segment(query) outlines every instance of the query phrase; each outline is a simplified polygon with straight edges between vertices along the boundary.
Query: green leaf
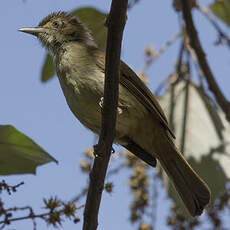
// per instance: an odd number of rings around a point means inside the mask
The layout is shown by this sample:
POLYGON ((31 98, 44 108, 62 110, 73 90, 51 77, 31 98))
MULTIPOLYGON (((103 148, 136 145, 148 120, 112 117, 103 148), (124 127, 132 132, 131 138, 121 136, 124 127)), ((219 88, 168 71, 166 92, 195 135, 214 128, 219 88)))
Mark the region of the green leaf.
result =
MULTIPOLYGON (((230 177, 230 167, 229 169, 230 160, 228 152, 230 148, 229 139, 230 141, 230 126, 225 117, 223 112, 215 106, 215 104, 203 88, 198 86, 191 81, 182 80, 173 85, 173 94, 171 86, 167 91, 160 99, 160 102, 166 114, 172 116, 172 121, 170 122, 174 124, 174 131, 176 138, 175 142, 178 147, 184 148, 183 154, 188 161, 195 170, 207 183, 209 185, 212 192, 212 202, 220 195, 224 188, 230 177), (170 109, 173 105, 173 110, 170 109), (173 103, 171 103, 173 97, 173 103)), ((169 195, 180 208, 183 213, 180 213, 188 217, 178 196, 173 187, 169 182, 169 178, 162 174, 162 178, 169 195)))
POLYGON ((32 140, 26 136, 10 125, 0 125, 0 175, 23 174, 29 173, 36 174, 36 167, 38 166, 52 161, 57 163, 57 161, 38 145, 32 140))
MULTIPOLYGON (((93 36, 96 43, 100 49, 105 49, 107 31, 105 25, 104 27, 104 23, 106 19, 106 14, 101 12, 98 10, 94 8, 88 7, 77 9, 71 12, 73 14, 79 18, 91 31, 93 36)), ((48 54, 47 54, 42 68, 41 79, 42 82, 45 82, 53 77, 55 73, 52 57, 48 54)))
POLYGON ((41 81, 44 82, 48 81, 50 79, 54 76, 55 72, 52 58, 50 54, 47 54, 43 65, 41 76, 41 81))
POLYGON ((93 36, 96 43, 100 49, 104 49, 105 48, 106 38, 106 33, 107 31, 105 26, 104 25, 106 18, 106 14, 103 13, 93 8, 87 7, 85 8, 81 8, 73 11, 72 14, 73 14, 79 18, 91 31, 93 36))
POLYGON ((216 1, 209 6, 211 10, 215 15, 229 26, 230 26, 230 0, 218 0, 220 1, 216 1))

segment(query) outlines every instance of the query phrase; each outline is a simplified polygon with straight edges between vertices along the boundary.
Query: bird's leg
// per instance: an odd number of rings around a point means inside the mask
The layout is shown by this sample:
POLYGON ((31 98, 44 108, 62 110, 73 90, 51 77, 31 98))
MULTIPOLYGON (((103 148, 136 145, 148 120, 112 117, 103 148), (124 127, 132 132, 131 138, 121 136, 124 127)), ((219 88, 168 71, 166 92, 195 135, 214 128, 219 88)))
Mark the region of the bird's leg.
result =
MULTIPOLYGON (((101 155, 97 153, 101 153, 100 152, 98 148, 98 144, 96 144, 93 146, 94 150, 93 155, 94 153, 95 158, 101 156, 101 155)), ((111 153, 114 154, 115 152, 114 148, 112 146, 111 151, 111 153)))
POLYGON ((99 157, 98 152, 99 152, 98 148, 98 144, 94 144, 96 145, 93 145, 94 150, 93 153, 95 158, 98 157, 99 157))
POLYGON ((99 103, 99 105, 102 109, 103 107, 104 101, 104 97, 101 97, 99 103))
MULTIPOLYGON (((122 114, 123 111, 121 106, 118 105, 117 107, 117 111, 119 115, 122 114)), ((103 107, 104 101, 104 97, 101 97, 99 103, 99 105, 102 109, 103 107)))
POLYGON ((118 106, 117 109, 118 115, 122 114, 123 111, 121 107, 118 106))

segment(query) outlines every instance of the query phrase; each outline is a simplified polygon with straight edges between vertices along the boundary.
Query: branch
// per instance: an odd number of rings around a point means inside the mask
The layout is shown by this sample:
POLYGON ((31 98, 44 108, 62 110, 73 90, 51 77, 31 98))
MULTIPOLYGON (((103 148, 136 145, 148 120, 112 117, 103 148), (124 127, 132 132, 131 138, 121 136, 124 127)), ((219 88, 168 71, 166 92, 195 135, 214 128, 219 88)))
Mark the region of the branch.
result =
POLYGON ((0 182, 0 193, 4 190, 6 190, 10 196, 12 192, 16 192, 18 187, 19 187, 24 184, 24 182, 20 182, 19 184, 12 186, 8 185, 5 181, 6 180, 2 180, 2 182, 0 182))
POLYGON ((84 213, 84 217, 83 230, 96 230, 98 223, 98 215, 104 183, 106 173, 112 149, 112 145, 115 135, 115 129, 118 99, 118 91, 120 68, 120 54, 123 31, 125 25, 128 0, 113 0, 112 2, 109 16, 107 20, 108 31, 106 52, 105 75, 104 97, 102 113, 102 120, 101 131, 98 144, 95 149, 95 158, 93 167, 90 173, 90 181, 84 213))
POLYGON ((189 5, 189 1, 181 0, 182 9, 183 13, 183 17, 186 25, 186 30, 189 37, 191 46, 195 52, 198 60, 198 62, 205 77, 210 89, 214 95, 216 100, 222 109, 225 112, 226 118, 230 123, 230 104, 227 100, 223 94, 216 81, 207 61, 206 58, 205 54, 199 40, 198 36, 192 17, 189 5))
POLYGON ((167 50, 180 36, 181 38, 182 32, 183 31, 181 31, 177 33, 171 37, 166 42, 158 51, 152 50, 151 49, 151 53, 146 62, 144 67, 143 68, 140 73, 140 75, 144 75, 146 71, 153 62, 155 60, 167 50))
POLYGON ((0 223, 0 229, 2 229, 7 226, 11 224, 12 222, 30 219, 33 223, 34 228, 32 229, 36 229, 36 223, 35 219, 39 218, 43 220, 48 224, 52 224, 55 228, 56 227, 62 224, 64 219, 61 217, 72 218, 73 218, 74 223, 76 223, 80 220, 78 216, 76 216, 76 211, 81 208, 85 206, 83 205, 82 205, 78 207, 72 202, 65 203, 56 198, 51 198, 47 200, 45 199, 44 198, 45 208, 49 210, 48 212, 43 213, 39 214, 35 214, 32 208, 33 207, 28 206, 22 207, 16 207, 5 209, 3 205, 3 203, 1 203, 0 210, 0 214, 1 218, 0 223), (19 211, 29 211, 28 215, 23 216, 19 217, 14 217, 13 214, 19 211))
POLYGON ((216 30, 218 32, 220 40, 223 40, 224 39, 227 45, 230 46, 230 39, 229 39, 227 34, 223 31, 222 30, 218 24, 218 22, 217 24, 214 18, 209 11, 209 10, 197 2, 196 3, 196 7, 202 14, 203 12, 203 15, 207 17, 207 18, 216 30))

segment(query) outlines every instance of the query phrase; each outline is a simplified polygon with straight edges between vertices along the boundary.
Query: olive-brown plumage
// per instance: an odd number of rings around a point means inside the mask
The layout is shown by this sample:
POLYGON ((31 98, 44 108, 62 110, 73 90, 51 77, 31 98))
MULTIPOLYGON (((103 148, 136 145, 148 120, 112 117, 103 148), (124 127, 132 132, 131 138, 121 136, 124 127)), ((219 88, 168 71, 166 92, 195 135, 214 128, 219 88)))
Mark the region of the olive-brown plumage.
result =
MULTIPOLYGON (((192 216, 200 215, 210 199, 210 192, 208 187, 202 179, 197 175, 184 158, 175 145, 173 141, 174 135, 169 129, 167 119, 156 98, 140 79, 137 76, 125 63, 121 62, 120 69, 119 99, 115 141, 129 150, 150 165, 155 166, 157 158, 173 183, 188 210, 192 216)), ((98 134, 100 132, 101 120, 101 106, 103 106, 103 99, 105 63, 105 53, 97 49, 89 30, 75 17, 68 13, 61 12, 50 14, 39 23, 38 27, 32 28, 23 28, 18 30, 37 36, 40 41, 53 56, 56 70, 64 95, 69 106, 74 115, 79 119, 81 123, 94 132, 98 134)))

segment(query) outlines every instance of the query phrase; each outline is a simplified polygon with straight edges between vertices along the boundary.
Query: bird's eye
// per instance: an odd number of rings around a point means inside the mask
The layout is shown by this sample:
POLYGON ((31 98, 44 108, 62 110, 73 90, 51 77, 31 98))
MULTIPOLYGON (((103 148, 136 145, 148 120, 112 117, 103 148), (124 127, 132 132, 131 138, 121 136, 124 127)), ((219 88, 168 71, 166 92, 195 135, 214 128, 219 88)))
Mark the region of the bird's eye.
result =
POLYGON ((52 23, 53 27, 58 28, 59 26, 59 22, 57 21, 55 21, 52 23))

